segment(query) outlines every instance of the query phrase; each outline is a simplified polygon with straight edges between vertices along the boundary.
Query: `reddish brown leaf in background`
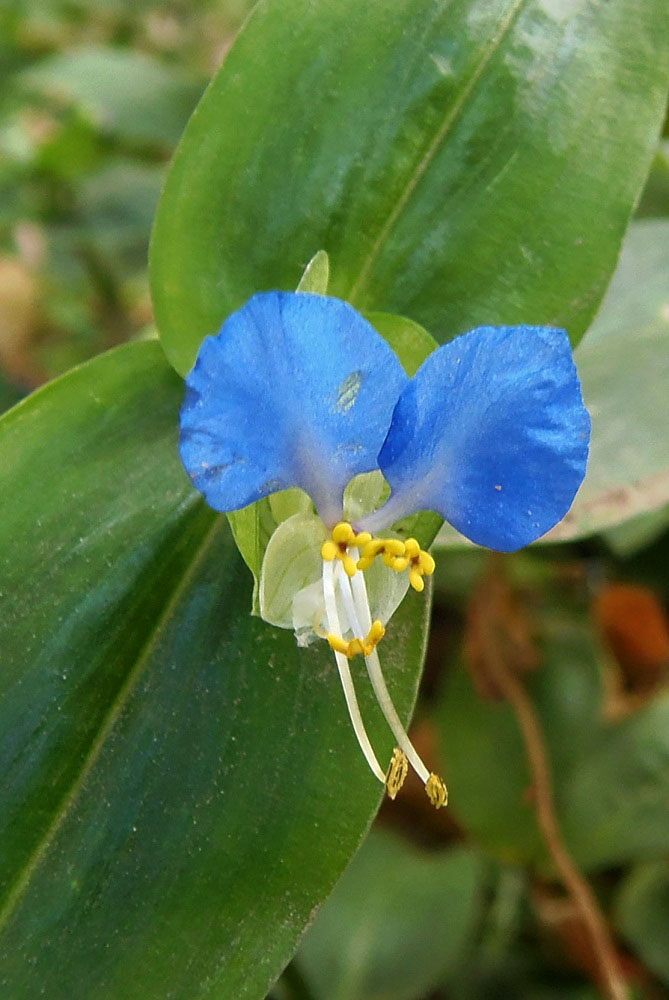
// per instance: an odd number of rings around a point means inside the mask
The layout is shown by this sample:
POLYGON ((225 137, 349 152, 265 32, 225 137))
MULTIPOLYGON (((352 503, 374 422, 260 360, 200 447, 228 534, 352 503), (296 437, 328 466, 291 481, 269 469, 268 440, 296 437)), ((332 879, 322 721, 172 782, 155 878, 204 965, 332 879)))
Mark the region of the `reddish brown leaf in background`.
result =
POLYGON ((654 689, 666 674, 669 664, 669 625, 665 611, 656 596, 648 589, 639 585, 617 583, 605 587, 596 597, 593 608, 595 619, 621 671, 622 688, 631 693, 646 693, 654 689))

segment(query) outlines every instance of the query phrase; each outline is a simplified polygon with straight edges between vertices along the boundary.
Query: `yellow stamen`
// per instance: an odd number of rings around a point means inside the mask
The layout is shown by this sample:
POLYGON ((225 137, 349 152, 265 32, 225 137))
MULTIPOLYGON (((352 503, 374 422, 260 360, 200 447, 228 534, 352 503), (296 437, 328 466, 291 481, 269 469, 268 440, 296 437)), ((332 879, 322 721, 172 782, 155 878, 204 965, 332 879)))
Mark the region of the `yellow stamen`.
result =
POLYGON ((360 547, 367 545, 371 541, 372 537, 369 532, 362 532, 354 536, 353 542, 355 546, 360 547))
POLYGON ((333 651, 341 653, 348 656, 349 643, 342 638, 332 633, 329 633, 325 636, 328 642, 333 651))
POLYGON ((332 529, 331 536, 334 543, 341 544, 349 544, 354 540, 355 534, 351 526, 348 522, 340 522, 332 529))
POLYGON ((321 556, 324 561, 333 561, 337 555, 338 549, 332 540, 328 540, 323 543, 321 550, 321 556))
POLYGON ((386 788, 388 796, 391 800, 395 799, 404 782, 408 772, 408 759, 401 749, 395 747, 386 777, 386 788))
POLYGON ((358 560, 357 567, 359 570, 363 571, 370 567, 373 563, 373 557, 369 558, 364 556, 358 560))
POLYGON ((384 546, 384 539, 372 539, 364 546, 362 554, 363 558, 373 560, 374 558, 384 546))
POLYGON ((434 559, 427 551, 421 551, 419 558, 420 562, 420 567, 425 575, 431 575, 435 572, 436 564, 434 559))
POLYGON ((408 538, 405 543, 405 553, 408 558, 412 559, 418 557, 421 551, 420 546, 418 542, 415 538, 408 538))
POLYGON ((346 554, 342 554, 341 560, 343 564, 345 572, 348 576, 352 578, 355 574, 357 570, 357 565, 355 561, 347 552, 346 554))
POLYGON ((346 656, 351 659, 358 655, 364 655, 364 644, 362 640, 358 638, 355 638, 347 643, 346 656))
POLYGON ((327 633, 326 638, 331 648, 336 652, 342 653, 350 659, 360 655, 367 657, 371 654, 385 634, 385 627, 379 620, 375 620, 372 625, 367 636, 364 640, 359 638, 355 638, 347 642, 346 640, 332 633, 327 633))
POLYGON ((448 801, 448 793, 446 785, 440 777, 434 773, 431 773, 425 785, 425 790, 431 804, 437 809, 446 806, 448 801))
POLYGON ((324 561, 331 562, 336 559, 340 560, 348 577, 353 578, 358 570, 363 571, 370 567, 378 555, 382 556, 384 564, 394 571, 400 573, 409 570, 409 581, 413 589, 421 593, 424 589, 423 577, 432 575, 435 570, 435 559, 426 551, 421 549, 418 540, 410 537, 405 542, 397 538, 372 538, 369 532, 361 532, 357 534, 348 522, 341 521, 332 529, 331 537, 322 544, 321 554, 324 561), (349 548, 359 548, 362 554, 356 561, 349 553, 349 548))

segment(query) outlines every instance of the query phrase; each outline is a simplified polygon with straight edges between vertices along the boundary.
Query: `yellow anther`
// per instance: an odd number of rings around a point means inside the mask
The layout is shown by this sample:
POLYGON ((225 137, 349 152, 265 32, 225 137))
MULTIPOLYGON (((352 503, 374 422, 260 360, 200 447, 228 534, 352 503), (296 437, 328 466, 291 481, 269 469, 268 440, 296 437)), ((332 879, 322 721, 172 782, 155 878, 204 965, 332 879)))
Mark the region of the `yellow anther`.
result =
POLYGON ((385 551, 395 556, 403 556, 405 553, 405 543, 399 539, 391 538, 383 540, 383 547, 385 551))
POLYGON ((367 545, 371 541, 372 537, 369 532, 362 532, 354 536, 353 542, 355 546, 360 547, 367 545))
POLYGON ((360 655, 367 657, 371 655, 376 646, 384 636, 386 631, 384 626, 379 620, 375 620, 372 625, 366 638, 364 639, 357 638, 347 641, 342 638, 331 633, 326 634, 327 640, 331 648, 336 652, 342 653, 350 659, 360 655))
POLYGON ((338 551, 337 547, 332 540, 328 540, 323 543, 321 550, 321 556, 324 561, 333 561, 337 555, 338 551))
POLYGON ((350 544, 356 536, 351 526, 348 522, 339 522, 332 530, 331 536, 333 541, 338 544, 350 544))
POLYGON ((366 645, 371 645, 372 650, 384 636, 386 631, 384 626, 381 621, 375 620, 372 625, 370 630, 366 638, 366 645))
POLYGON ((424 582, 421 573, 416 569, 411 569, 409 575, 410 583, 414 590, 420 593, 424 590, 424 582))
POLYGON ((365 647, 363 642, 360 638, 355 638, 347 643, 346 654, 349 659, 351 659, 358 655, 365 655, 365 647))
POLYGON ((357 565, 354 559, 350 555, 346 554, 342 554, 341 560, 343 564, 345 572, 349 577, 353 577, 357 570, 357 565))
POLYGON ((371 539, 364 547, 362 554, 363 558, 368 559, 372 561, 384 545, 384 541, 381 539, 371 539))
POLYGON ((405 543, 405 555, 411 559, 418 557, 421 551, 418 541, 414 538, 408 538, 405 543))
POLYGON ((401 749, 395 747, 386 776, 386 788, 389 798, 394 800, 401 788, 407 775, 408 769, 408 761, 406 756, 401 749))
POLYGON ((384 551, 382 556, 384 564, 390 568, 394 568, 395 561, 399 557, 387 551, 384 551))
POLYGON ((328 633, 326 637, 331 648, 336 652, 338 652, 348 656, 349 643, 342 638, 331 633, 328 633))
POLYGON ((432 575, 436 567, 435 559, 426 551, 421 551, 419 558, 420 562, 420 567, 425 575, 432 575))
POLYGON ((373 557, 367 557, 363 556, 358 560, 357 567, 359 570, 364 571, 372 565, 374 560, 373 557))
MULTIPOLYGON (((340 522, 332 529, 331 538, 325 541, 321 548, 321 555, 324 561, 332 561, 336 558, 342 562, 344 570, 349 577, 353 577, 357 571, 356 561, 348 554, 348 547, 355 544, 357 536, 348 522, 340 522)), ((362 537, 369 538, 368 534, 362 537)))
POLYGON ((431 804, 437 809, 446 806, 448 801, 448 793, 446 785, 440 777, 434 773, 431 773, 425 785, 425 790, 431 804))
POLYGON ((409 565, 409 560, 405 557, 395 557, 392 565, 392 569, 399 573, 407 569, 409 565))

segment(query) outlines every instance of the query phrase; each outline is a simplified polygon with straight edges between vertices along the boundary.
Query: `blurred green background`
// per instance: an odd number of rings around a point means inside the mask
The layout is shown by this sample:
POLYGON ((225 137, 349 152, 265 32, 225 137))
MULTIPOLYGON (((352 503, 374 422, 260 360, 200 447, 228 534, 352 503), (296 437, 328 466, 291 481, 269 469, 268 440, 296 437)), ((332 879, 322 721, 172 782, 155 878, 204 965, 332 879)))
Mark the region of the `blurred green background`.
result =
MULTIPOLYGON (((522 683, 548 753, 558 823, 576 862, 591 882, 612 929, 618 957, 638 997, 669 997, 669 703, 667 699, 669 566, 669 510, 663 508, 581 543, 533 549, 500 561, 474 549, 441 553, 436 580, 432 639, 413 735, 428 759, 448 777, 453 807, 432 814, 419 789, 410 787, 394 805, 383 807, 375 828, 303 940, 299 953, 271 994, 277 1000, 422 1000, 442 998, 589 998, 599 996, 595 964, 573 902, 556 875, 536 821, 534 778, 517 717, 486 669, 481 638, 487 618, 503 632, 509 661, 524 668, 522 683)), ((0 408, 5 409, 42 382, 128 338, 154 335, 147 276, 147 253, 151 223, 170 156, 195 104, 251 5, 245 0, 153 4, 144 0, 5 0, 0 11, 0 408)), ((663 139, 636 215, 649 218, 669 216, 669 140, 663 139)))

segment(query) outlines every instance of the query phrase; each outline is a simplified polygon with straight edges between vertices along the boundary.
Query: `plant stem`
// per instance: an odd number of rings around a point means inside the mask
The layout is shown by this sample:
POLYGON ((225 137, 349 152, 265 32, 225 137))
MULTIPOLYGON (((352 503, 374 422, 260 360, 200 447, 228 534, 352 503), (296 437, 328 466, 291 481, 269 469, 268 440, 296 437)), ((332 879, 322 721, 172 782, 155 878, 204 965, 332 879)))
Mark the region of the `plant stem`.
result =
POLYGON ((602 989, 609 1000, 628 1000, 629 994, 620 970, 614 946, 604 917, 589 883, 574 861, 563 839, 557 820, 549 760, 540 723, 531 700, 523 683, 507 663, 495 625, 497 617, 492 606, 481 618, 481 650, 485 658, 487 671, 514 712, 523 738, 533 781, 533 796, 539 826, 551 858, 567 892, 575 905, 588 932, 597 961, 602 989))

